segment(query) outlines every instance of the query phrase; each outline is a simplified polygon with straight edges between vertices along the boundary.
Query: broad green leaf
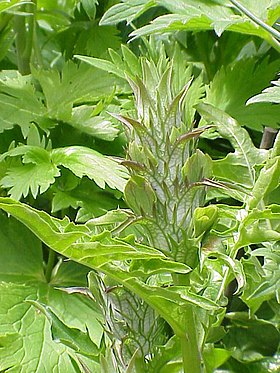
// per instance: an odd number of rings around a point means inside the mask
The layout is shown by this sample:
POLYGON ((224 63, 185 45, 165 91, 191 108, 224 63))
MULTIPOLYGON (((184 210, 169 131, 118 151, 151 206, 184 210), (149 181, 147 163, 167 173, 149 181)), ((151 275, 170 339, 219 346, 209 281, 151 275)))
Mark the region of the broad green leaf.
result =
POLYGON ((203 354, 205 361, 206 368, 208 373, 211 373, 215 371, 215 369, 219 367, 227 361, 232 354, 231 352, 225 349, 209 347, 204 350, 203 354))
POLYGON ((237 289, 235 293, 239 293, 245 287, 246 283, 246 277, 241 263, 237 260, 235 260, 228 256, 223 253, 213 250, 208 254, 206 255, 212 259, 214 257, 218 259, 220 263, 224 263, 230 270, 233 274, 237 282, 237 289))
POLYGON ((102 26, 96 22, 89 24, 89 28, 85 29, 80 33, 78 41, 75 47, 75 54, 85 54, 94 57, 103 58, 107 53, 109 48, 116 50, 120 49, 121 43, 121 37, 120 32, 116 26, 102 26))
POLYGON ((111 158, 103 155, 89 148, 78 146, 71 146, 73 147, 60 148, 52 150, 50 155, 53 163, 57 165, 62 165, 72 171, 76 176, 80 177, 87 176, 91 179, 101 188, 105 188, 105 184, 106 184, 113 189, 117 189, 123 192, 128 174, 126 169, 111 158))
POLYGON ((43 259, 41 242, 23 225, 19 223, 11 217, 10 219, 1 211, 0 218, 0 281, 5 282, 17 282, 44 281, 44 275, 42 263, 43 259))
MULTIPOLYGON (((59 290, 55 290, 52 285, 47 284, 44 275, 42 248, 41 242, 28 230, 21 224, 1 213, 0 215, 1 225, 0 234, 1 238, 0 251, 0 299, 0 339, 1 343, 0 356, 0 370, 10 368, 13 373, 41 370, 48 371, 55 369, 61 369, 72 372, 69 357, 70 350, 66 349, 62 344, 52 341, 50 331, 50 326, 46 319, 32 307, 25 301, 31 299, 46 303, 55 309, 58 316, 63 318, 63 322, 72 328, 78 328, 85 333, 87 328, 92 340, 99 346, 103 334, 103 330, 100 324, 101 316, 92 302, 86 299, 82 299, 75 295, 69 295, 59 290), (78 313, 81 318, 76 318, 78 313)), ((71 262, 60 265, 59 277, 56 273, 52 280, 53 285, 59 286, 66 285, 86 285, 86 268, 71 262), (75 278, 79 273, 79 279, 75 278)), ((72 355, 73 359, 77 359, 76 355, 72 355)), ((91 367, 96 370, 96 365, 91 367)))
POLYGON ((85 11, 90 19, 95 19, 96 13, 96 7, 98 4, 98 0, 92 0, 94 1, 86 0, 81 0, 81 3, 85 11))
POLYGON ((247 105, 255 103, 263 102, 278 103, 279 105, 280 101, 280 79, 276 80, 278 81, 272 81, 273 85, 274 86, 265 89, 259 94, 251 98, 247 101, 247 105))
MULTIPOLYGON (((35 308, 25 301, 33 299, 41 301, 45 301, 56 291, 51 289, 45 284, 36 282, 32 285, 27 286, 23 284, 7 283, 2 282, 0 285, 1 300, 0 309, 1 320, 0 325, 0 341, 1 345, 0 354, 0 369, 5 370, 9 368, 9 371, 13 373, 23 373, 27 371, 60 371, 75 372, 70 361, 69 354, 75 359, 78 359, 69 348, 60 343, 52 341, 50 325, 46 318, 42 313, 38 313, 35 308)), ((64 295, 62 299, 57 298, 56 300, 71 308, 71 303, 64 295)), ((97 365, 92 364, 91 368, 96 369, 97 365)), ((80 301, 80 310, 83 306, 80 301)), ((89 316, 90 307, 87 310, 89 316)))
POLYGON ((0 287, 1 300, 0 309, 1 320, 0 327, 0 341, 2 347, 0 351, 0 369, 4 371, 8 369, 14 373, 22 373, 28 371, 51 371, 59 369, 63 369, 70 372, 75 372, 71 367, 68 353, 66 348, 62 345, 52 342, 50 334, 50 327, 44 315, 38 314, 32 306, 25 302, 26 299, 37 298, 37 291, 40 289, 42 293, 44 288, 38 288, 20 284, 6 283, 1 282, 0 287))
POLYGON ((3 154, 1 158, 4 159, 8 156, 14 157, 17 156, 22 156, 22 160, 23 164, 9 167, 5 175, 1 180, 1 186, 4 188, 9 188, 9 194, 15 199, 20 199, 21 196, 26 197, 30 191, 35 199, 39 192, 41 194, 47 190, 51 184, 55 183, 55 177, 59 177, 60 173, 59 169, 51 161, 50 156, 48 151, 39 146, 25 145, 14 148, 3 154))
POLYGON ((259 92, 268 85, 278 71, 279 67, 279 61, 271 62, 266 59, 260 62, 254 58, 249 59, 242 59, 226 67, 222 67, 216 74, 210 84, 206 89, 206 98, 205 102, 210 104, 224 111, 238 121, 241 125, 245 125, 251 128, 259 131, 263 131, 263 126, 268 126, 277 128, 279 124, 280 107, 269 103, 262 103, 254 105, 245 105, 248 99, 259 92), (248 83, 244 84, 245 80, 248 83))
POLYGON ((248 189, 252 189, 255 183, 256 177, 254 167, 257 164, 261 164, 266 156, 266 151, 260 150, 255 147, 247 131, 240 126, 237 121, 224 112, 208 104, 201 104, 197 107, 199 112, 208 123, 213 123, 220 135, 230 141, 235 150, 235 153, 229 153, 226 157, 221 160, 213 161, 213 173, 217 178, 241 185, 248 189))
MULTIPOLYGON (((279 304, 280 296, 279 292, 280 260, 277 244, 274 244, 275 250, 271 249, 271 247, 266 247, 254 250, 248 259, 242 259, 243 265, 247 280, 247 284, 241 296, 242 301, 249 307, 251 315, 254 315, 265 301, 275 301, 277 305, 275 309, 279 309, 279 304), (260 263, 262 261, 262 266, 260 263)), ((275 314, 275 320, 277 321, 280 317, 275 314)))
POLYGON ((41 86, 46 100, 46 105, 49 117, 71 123, 73 106, 82 103, 91 102, 97 99, 101 99, 111 94, 117 83, 116 79, 107 73, 102 73, 85 64, 78 66, 72 62, 70 62, 65 64, 61 73, 57 69, 50 70, 32 69, 32 74, 36 80, 37 79, 41 86), (56 91, 56 95, 52 94, 56 91))
MULTIPOLYGON (((184 311, 182 314, 182 307, 198 306, 204 309, 213 310, 217 309, 219 305, 208 299, 193 293, 184 287, 165 289, 145 284, 137 277, 128 271, 115 264, 116 260, 141 259, 145 258, 149 260, 155 258, 163 259, 166 257, 159 251, 137 243, 131 244, 122 240, 111 239, 106 233, 95 237, 89 241, 88 230, 83 226, 76 226, 65 219, 60 221, 59 219, 52 218, 44 212, 37 211, 28 206, 6 198, 1 198, 0 207, 29 227, 38 237, 50 247, 72 259, 107 274, 113 280, 123 285, 144 300, 158 312, 171 326, 178 335, 184 335, 185 326, 184 321, 184 311), (79 239, 84 239, 84 244, 79 239), (113 262, 108 263, 108 259, 113 262)), ((188 267, 181 264, 183 273, 190 271, 188 267)), ((159 261, 158 266, 165 272, 163 261, 159 261)), ((178 273, 178 266, 174 262, 174 270, 178 273)))
POLYGON ((79 354, 91 357, 93 360, 97 360, 97 355, 99 354, 99 350, 97 346, 93 342, 90 338, 88 331, 84 332, 76 328, 68 327, 53 311, 50 307, 46 305, 39 302, 30 300, 31 301, 26 301, 36 308, 45 315, 51 324, 52 337, 54 341, 59 342, 69 347, 79 354))
POLYGON ((227 316, 233 324, 230 328, 229 332, 223 339, 224 344, 228 350, 232 350, 232 356, 240 361, 246 362, 257 361, 261 359, 265 356, 272 356, 277 350, 280 334, 273 324, 265 320, 259 320, 255 318, 251 319, 248 318, 248 314, 240 312, 227 314, 227 316))
POLYGON ((107 189, 102 190, 89 179, 82 179, 78 186, 70 190, 61 190, 52 188, 54 193, 54 196, 52 202, 52 212, 60 211, 71 207, 78 210, 75 221, 80 222, 85 222, 89 220, 102 215, 106 213, 106 211, 117 208, 122 205, 122 201, 119 201, 120 195, 115 196, 114 194, 121 193, 107 189), (88 193, 90 189, 92 193, 88 193))
POLYGON ((117 67, 116 68, 115 64, 109 61, 102 59, 85 56, 75 55, 74 57, 88 64, 104 71, 106 71, 115 75, 120 78, 125 79, 125 75, 124 72, 117 67))

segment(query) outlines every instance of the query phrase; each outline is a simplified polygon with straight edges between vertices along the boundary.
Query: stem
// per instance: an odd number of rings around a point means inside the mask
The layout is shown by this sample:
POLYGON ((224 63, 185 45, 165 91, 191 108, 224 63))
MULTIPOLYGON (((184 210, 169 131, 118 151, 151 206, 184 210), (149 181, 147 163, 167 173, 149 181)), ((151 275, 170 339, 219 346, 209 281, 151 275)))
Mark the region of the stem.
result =
MULTIPOLYGON (((183 360, 183 365, 184 373, 203 373, 203 363, 202 352, 198 342, 197 336, 198 332, 196 328, 196 323, 194 311, 194 306, 190 305, 185 309, 185 321, 187 332, 185 336, 180 336, 182 356, 183 360)), ((183 275, 175 274, 173 277, 174 284, 181 286, 189 286, 189 275, 183 275)))
POLYGON ((25 4, 20 7, 20 11, 30 13, 30 14, 26 16, 22 15, 14 15, 14 28, 16 36, 16 41, 15 39, 17 54, 18 70, 22 75, 26 75, 30 74, 30 62, 33 46, 34 22, 34 9, 37 5, 31 1, 30 4, 25 4))
POLYGON ((145 365, 144 361, 143 356, 139 356, 138 358, 138 355, 135 359, 135 369, 136 373, 141 373, 145 372, 145 365))
POLYGON ((203 364, 202 355, 198 344, 197 335, 196 324, 193 310, 193 306, 190 305, 185 311, 186 317, 187 334, 183 337, 181 337, 181 346, 183 362, 183 368, 185 373, 203 373, 203 364))
POLYGON ((269 149, 272 147, 278 132, 278 130, 269 127, 265 127, 262 138, 260 146, 261 149, 269 149))
POLYGON ((56 252, 51 249, 49 249, 48 261, 47 264, 45 274, 46 281, 49 283, 51 279, 52 274, 52 270, 53 270, 56 257, 56 252))
POLYGON ((252 13, 251 11, 241 4, 236 0, 230 0, 233 5, 242 12, 249 18, 254 22, 260 26, 272 35, 275 39, 274 38, 274 43, 276 42, 278 45, 278 51, 280 47, 280 45, 277 40, 280 40, 280 32, 274 28, 270 26, 264 22, 252 13))

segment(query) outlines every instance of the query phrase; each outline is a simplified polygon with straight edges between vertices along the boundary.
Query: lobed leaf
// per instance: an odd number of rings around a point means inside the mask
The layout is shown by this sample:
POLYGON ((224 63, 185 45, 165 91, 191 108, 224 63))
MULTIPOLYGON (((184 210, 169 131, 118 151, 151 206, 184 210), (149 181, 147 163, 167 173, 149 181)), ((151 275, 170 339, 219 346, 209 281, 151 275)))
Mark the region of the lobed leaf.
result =
POLYGON ((123 192, 128 176, 128 172, 124 167, 112 159, 97 152, 89 148, 78 146, 70 146, 72 147, 60 148, 52 150, 50 155, 53 162, 57 165, 62 165, 72 171, 76 176, 80 177, 87 176, 94 181, 101 188, 105 188, 105 184, 106 184, 113 189, 117 189, 123 192))

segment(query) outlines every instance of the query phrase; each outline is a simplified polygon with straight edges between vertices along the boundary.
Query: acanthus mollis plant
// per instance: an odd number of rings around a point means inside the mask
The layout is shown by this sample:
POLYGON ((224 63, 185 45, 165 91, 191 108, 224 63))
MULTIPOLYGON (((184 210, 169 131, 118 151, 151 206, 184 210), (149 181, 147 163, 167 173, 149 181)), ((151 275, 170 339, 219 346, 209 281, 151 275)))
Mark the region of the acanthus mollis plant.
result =
MULTIPOLYGON (((193 105, 199 102, 203 91, 200 77, 193 83, 191 67, 187 67, 180 59, 169 60, 162 54, 157 63, 145 58, 141 59, 142 77, 126 77, 134 93, 136 112, 134 117, 112 114, 127 127, 128 141, 127 159, 122 162, 130 171, 131 177, 126 186, 124 194, 126 202, 132 211, 128 225, 132 225, 139 239, 162 253, 170 260, 189 266, 189 274, 166 273, 164 277, 153 276, 147 279, 147 283, 171 287, 176 290, 195 294, 196 290, 192 283, 192 272, 199 267, 201 252, 201 242, 217 219, 217 209, 214 205, 199 209, 206 204, 206 186, 216 186, 210 179, 212 175, 212 159, 197 148, 199 136, 212 126, 196 127, 193 105)), ((161 321, 157 313, 127 290, 113 290, 111 298, 116 300, 114 306, 118 311, 118 318, 109 318, 113 324, 121 317, 123 325, 138 324, 138 328, 130 329, 123 341, 122 345, 127 347, 131 341, 128 337, 134 334, 139 343, 140 337, 146 328, 146 351, 141 347, 142 357, 136 347, 131 351, 130 359, 136 351, 142 371, 148 371, 157 364, 157 355, 160 351, 159 332, 161 321), (130 312, 125 305, 126 298, 130 299, 130 312), (157 328, 155 319, 159 319, 157 328), (122 292, 118 297, 117 291, 122 292), (141 330, 141 322, 144 326, 141 330), (132 312, 133 316, 128 315, 132 312)), ((182 326, 186 333, 181 336, 181 345, 185 371, 199 372, 203 371, 203 359, 202 355, 205 333, 200 319, 202 315, 198 310, 198 302, 194 304, 182 306, 182 326)), ((168 340, 168 328, 162 327, 161 343, 168 340)), ((209 327, 209 314, 203 322, 209 327)), ((132 268, 136 271, 139 264, 132 263, 132 268)), ((213 302, 212 306, 219 307, 213 302)), ((106 296, 107 302, 110 297, 106 296)))
MULTIPOLYGON (((99 347, 93 344, 87 332, 71 328, 60 320, 54 307, 45 306, 40 299, 31 299, 32 304, 45 314, 52 325, 52 337, 69 347, 78 362, 80 371, 89 371, 86 366, 89 357, 99 363, 102 372, 176 372, 211 373, 233 356, 234 362, 225 367, 231 370, 265 356, 272 356, 277 350, 279 334, 275 326, 277 322, 277 307, 275 298, 279 258, 275 242, 279 241, 279 208, 269 194, 279 186, 279 136, 271 153, 255 148, 247 132, 232 118, 224 112, 209 105, 199 104, 198 109, 208 126, 195 122, 195 108, 204 92, 200 75, 192 81, 192 69, 186 65, 178 51, 170 61, 162 50, 158 57, 137 59, 130 54, 126 54, 134 63, 133 67, 137 74, 127 71, 127 79, 134 92, 136 111, 134 115, 115 115, 128 129, 129 144, 127 158, 121 162, 130 169, 131 177, 125 188, 124 195, 130 210, 113 210, 84 224, 75 224, 66 219, 57 219, 43 212, 8 198, 0 198, 0 207, 26 225, 44 243, 57 252, 92 269, 89 275, 89 290, 68 288, 67 293, 80 292, 89 296, 102 313, 105 337, 99 347), (227 139, 235 150, 221 159, 213 160, 197 148, 199 136, 213 127, 217 136, 227 139), (264 301, 270 302, 276 315, 266 320, 254 316, 264 301), (242 299, 242 312, 231 312, 231 304, 227 304, 226 292, 234 301, 242 299), (236 296, 229 294, 228 286, 235 277, 237 283, 236 296), (228 195, 239 202, 239 207, 223 202, 228 195), (260 332, 261 346, 254 345, 254 330, 260 332), (273 344, 268 348, 265 342, 269 339, 264 328, 273 336, 273 344), (242 248, 247 255, 238 261, 237 255, 242 248), (214 195, 207 192, 210 187, 216 187, 214 195), (237 344, 242 337, 246 346, 237 344), (259 249, 254 251, 250 245, 258 245, 259 249), (263 266, 258 259, 265 256, 263 266), (216 204, 209 203, 213 197, 216 204)), ((112 73, 122 71, 110 64, 112 73)), ((101 60, 100 65, 108 67, 108 61, 101 60)))

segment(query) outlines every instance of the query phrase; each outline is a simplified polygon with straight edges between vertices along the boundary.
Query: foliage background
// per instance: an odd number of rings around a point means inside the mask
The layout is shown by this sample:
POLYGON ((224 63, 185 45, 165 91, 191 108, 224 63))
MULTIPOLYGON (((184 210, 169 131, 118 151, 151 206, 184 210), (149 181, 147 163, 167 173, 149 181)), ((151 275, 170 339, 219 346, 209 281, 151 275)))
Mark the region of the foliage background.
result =
MULTIPOLYGON (((146 327, 155 332, 148 349, 156 358, 146 361, 145 370, 159 372, 180 371, 182 364, 180 344, 158 314, 157 303, 166 296, 166 306, 172 291, 155 290, 154 299, 149 293, 154 289, 134 275, 130 281, 113 265, 118 256, 100 260, 93 252, 90 260, 83 251, 78 255, 67 243, 75 243, 78 237, 90 236, 102 244, 98 248, 121 246, 123 266, 134 254, 136 269, 140 261, 144 271, 151 270, 158 271, 163 259, 155 244, 144 241, 145 246, 131 238, 123 238, 129 234, 139 237, 145 228, 139 226, 119 227, 131 218, 128 206, 136 213, 139 207, 130 203, 127 189, 124 203, 123 194, 130 173, 122 163, 127 145, 127 136, 120 120, 125 116, 137 119, 130 82, 137 76, 143 79, 143 57, 157 65, 167 57, 174 58, 174 83, 178 91, 191 77, 195 77, 186 97, 185 122, 197 129, 211 124, 210 130, 202 131, 196 146, 213 159, 209 190, 206 197, 206 204, 219 206, 219 221, 204 231, 203 245, 208 247, 214 239, 214 253, 205 256, 195 287, 205 298, 193 299, 187 294, 187 302, 200 302, 200 307, 212 309, 211 294, 202 293, 202 283, 209 282, 214 274, 224 276, 223 266, 228 268, 228 282, 237 281, 237 294, 228 293, 229 303, 222 297, 215 327, 208 336, 204 357, 208 371, 245 372, 279 371, 279 138, 271 152, 260 148, 264 126, 279 129, 279 45, 277 34, 280 6, 278 1, 240 1, 257 19, 274 28, 276 36, 251 19, 229 1, 147 1, 137 0, 115 1, 17 1, 0 1, 0 150, 1 208, 16 218, 1 212, 0 281, 0 370, 9 372, 90 371, 140 371, 134 353, 142 342, 138 335, 147 333, 146 327), (135 316, 129 316, 125 324, 121 321, 129 304, 134 302, 140 319, 150 320, 143 330, 135 325, 135 316), (137 341, 125 357, 119 352, 118 344, 123 345, 124 332, 137 341), (120 241, 110 241, 103 230, 122 230, 120 241), (107 296, 107 289, 125 283, 131 292, 127 293, 122 286, 107 296), (53 216, 41 214, 6 197, 19 201, 53 216), (67 220, 55 220, 67 216, 80 225, 74 225, 67 220), (235 257, 231 247, 245 254, 235 257), (25 227, 18 220, 23 221, 31 230, 25 227)), ((157 287, 170 285, 170 273, 187 271, 184 263, 171 261, 155 279, 157 287)), ((181 295, 173 301, 180 309, 182 301, 181 295)), ((139 200, 144 201, 143 193, 139 192, 139 200)), ((147 200, 145 209, 151 208, 147 200)))

